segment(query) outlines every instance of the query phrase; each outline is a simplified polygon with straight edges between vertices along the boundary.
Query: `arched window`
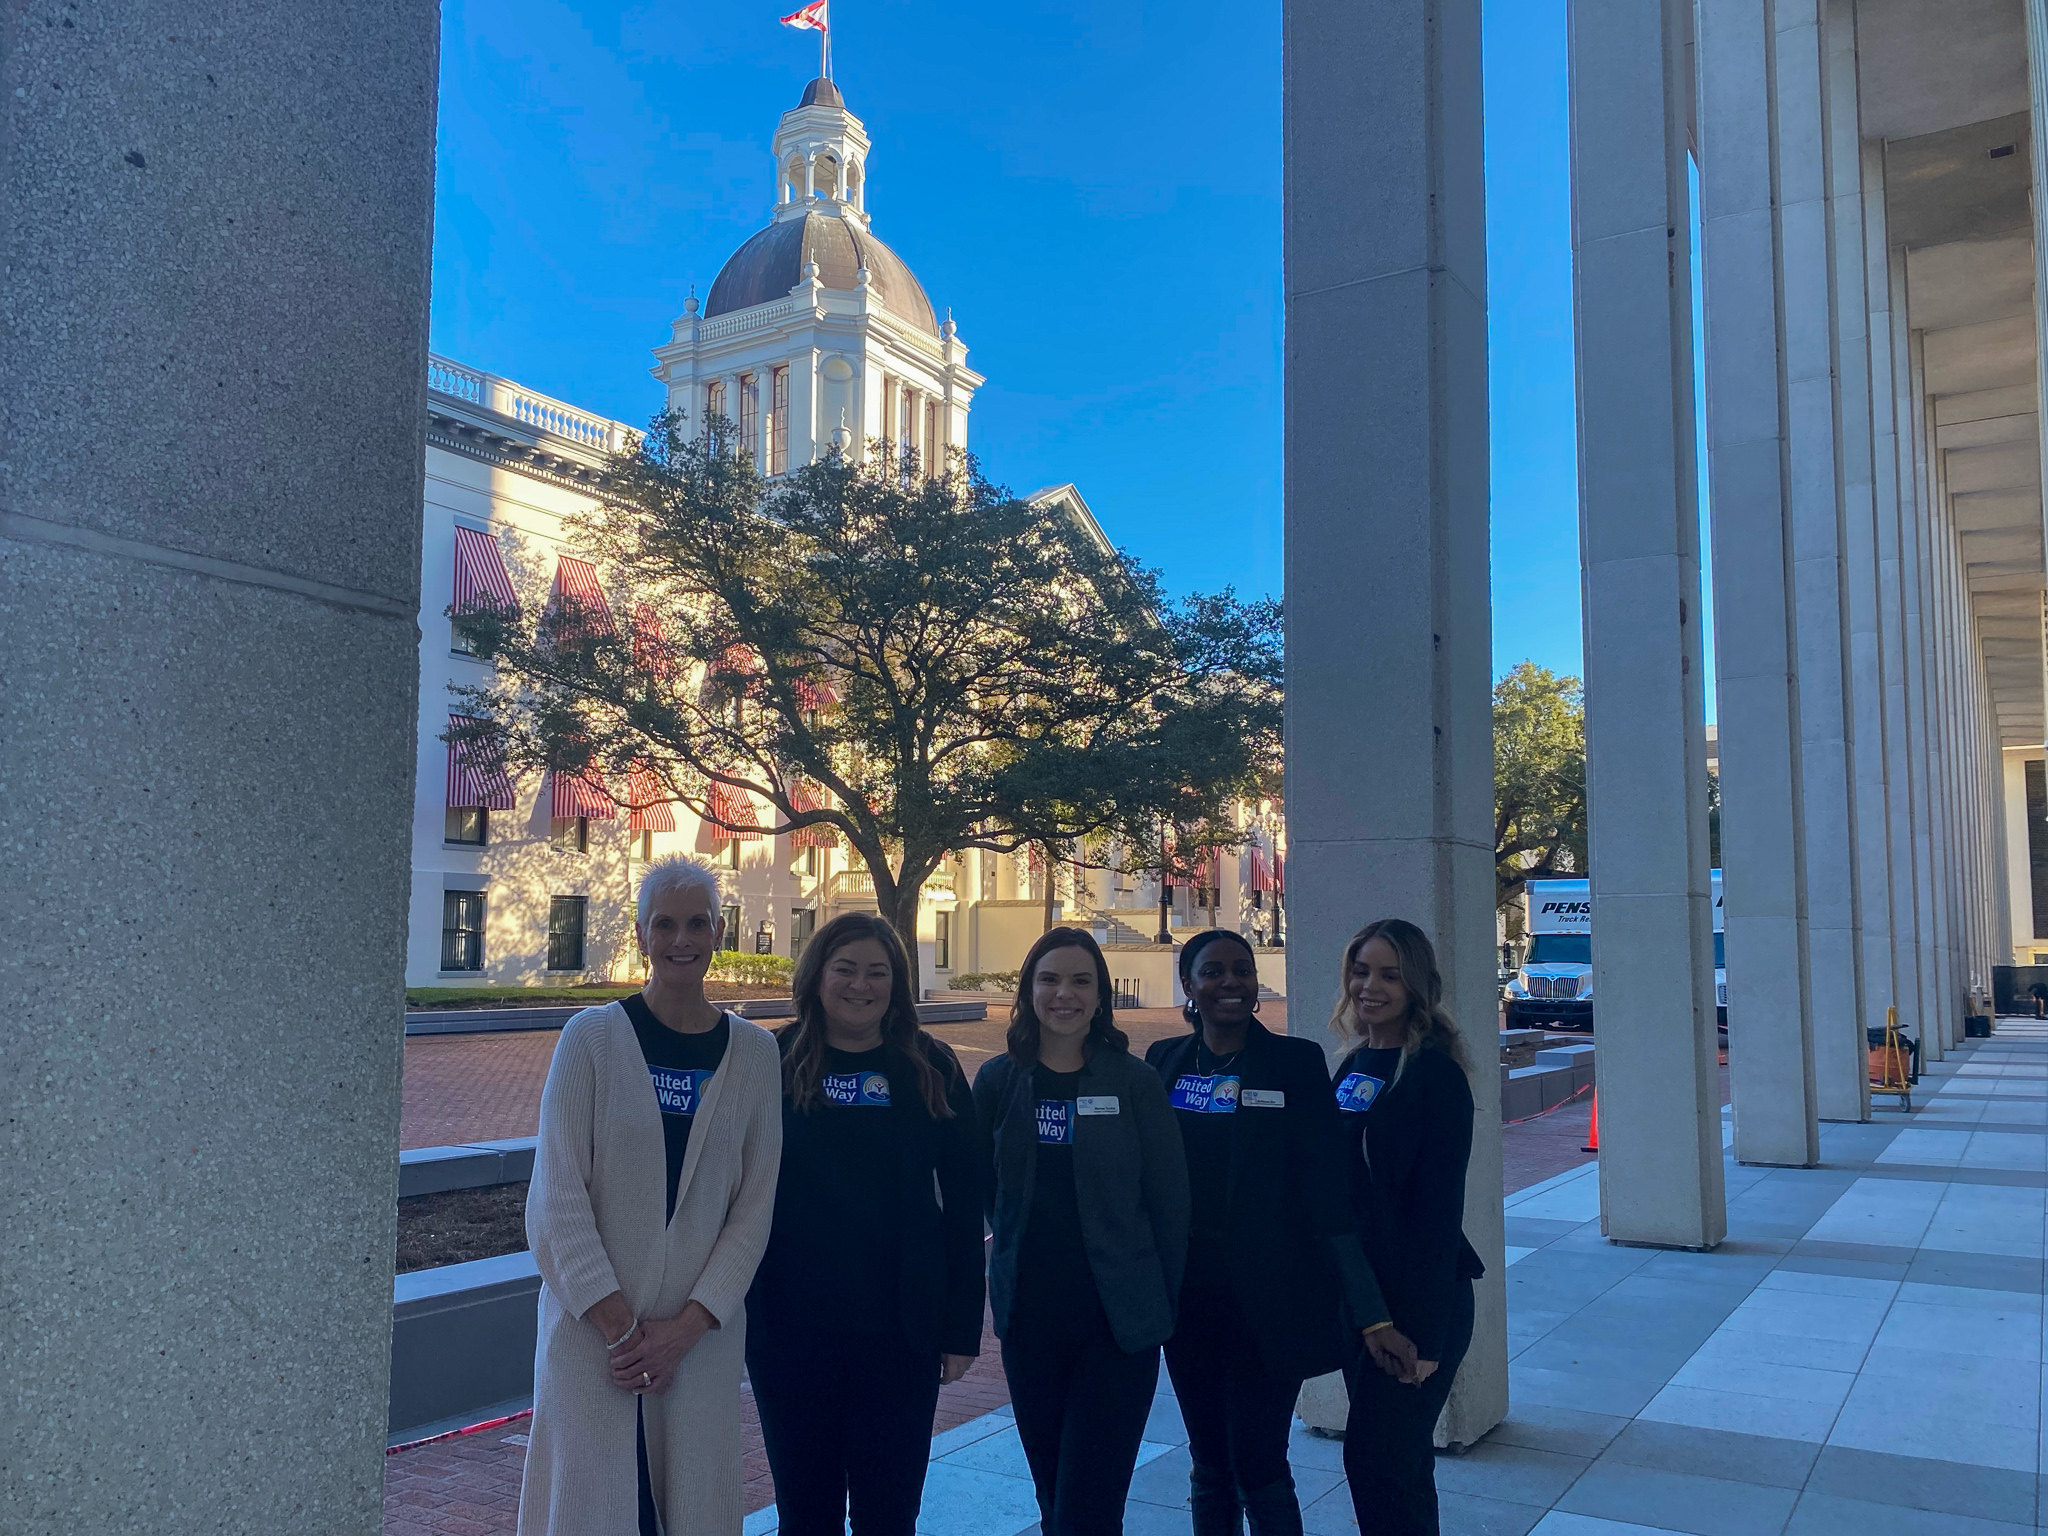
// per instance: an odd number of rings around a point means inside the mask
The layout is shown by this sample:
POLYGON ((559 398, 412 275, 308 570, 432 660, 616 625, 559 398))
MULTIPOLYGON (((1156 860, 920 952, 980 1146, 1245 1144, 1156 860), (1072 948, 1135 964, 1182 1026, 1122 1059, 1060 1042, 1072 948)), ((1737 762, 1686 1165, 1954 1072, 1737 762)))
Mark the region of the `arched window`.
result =
POLYGON ((829 154, 821 154, 816 161, 814 177, 814 191, 818 197, 835 199, 840 197, 840 165, 836 157, 829 154))

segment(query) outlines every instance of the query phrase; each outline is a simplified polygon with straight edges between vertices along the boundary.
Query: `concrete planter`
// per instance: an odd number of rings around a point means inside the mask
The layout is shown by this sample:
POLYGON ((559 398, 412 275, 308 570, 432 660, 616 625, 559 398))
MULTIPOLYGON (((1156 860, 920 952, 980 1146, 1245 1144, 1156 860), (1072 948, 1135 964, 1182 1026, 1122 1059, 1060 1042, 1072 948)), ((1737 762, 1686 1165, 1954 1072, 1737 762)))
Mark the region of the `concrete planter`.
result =
POLYGON ((395 1280, 388 1428, 390 1444, 404 1443, 530 1406, 533 1384, 540 1280, 532 1253, 524 1252, 400 1275, 395 1280))

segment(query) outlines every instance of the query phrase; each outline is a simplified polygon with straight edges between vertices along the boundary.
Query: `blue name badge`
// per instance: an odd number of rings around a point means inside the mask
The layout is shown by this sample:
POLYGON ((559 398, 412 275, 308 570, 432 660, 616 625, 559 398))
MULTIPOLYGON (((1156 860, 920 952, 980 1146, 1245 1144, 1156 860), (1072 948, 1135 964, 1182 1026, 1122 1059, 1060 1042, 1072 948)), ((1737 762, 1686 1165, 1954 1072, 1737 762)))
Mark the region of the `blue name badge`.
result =
POLYGON ((694 1117, 706 1085, 712 1075, 711 1069, 679 1069, 650 1065, 649 1069, 661 1113, 694 1117))
POLYGON ((1038 1100, 1036 1105, 1037 1119, 1037 1138, 1040 1143, 1064 1145, 1073 1143, 1075 1101, 1059 1100, 1038 1100))
POLYGON ((1340 1111, 1358 1113, 1368 1109, 1385 1086, 1385 1080, 1361 1072, 1353 1072, 1345 1076, 1336 1088, 1336 1098, 1340 1111))
POLYGON ((1178 1077, 1171 1091, 1170 1102, 1173 1109, 1199 1113, 1233 1113, 1239 1108, 1241 1081, 1236 1075, 1201 1075, 1189 1073, 1178 1077))
POLYGON ((858 1107, 889 1107, 891 1100, 888 1080, 883 1073, 827 1073, 822 1076, 821 1083, 825 1095, 835 1105, 858 1107))

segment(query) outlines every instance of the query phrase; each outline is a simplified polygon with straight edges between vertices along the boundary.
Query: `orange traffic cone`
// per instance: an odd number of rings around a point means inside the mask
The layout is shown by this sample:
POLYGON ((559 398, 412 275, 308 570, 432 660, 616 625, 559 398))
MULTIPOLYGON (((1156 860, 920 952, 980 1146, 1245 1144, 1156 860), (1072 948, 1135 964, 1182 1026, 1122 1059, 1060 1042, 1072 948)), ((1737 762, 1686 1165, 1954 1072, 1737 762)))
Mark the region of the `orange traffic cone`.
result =
POLYGON ((1597 1105, 1597 1087, 1592 1096, 1591 1117, 1589 1123, 1589 1140, 1580 1150, 1590 1153, 1597 1153, 1599 1149, 1597 1105))

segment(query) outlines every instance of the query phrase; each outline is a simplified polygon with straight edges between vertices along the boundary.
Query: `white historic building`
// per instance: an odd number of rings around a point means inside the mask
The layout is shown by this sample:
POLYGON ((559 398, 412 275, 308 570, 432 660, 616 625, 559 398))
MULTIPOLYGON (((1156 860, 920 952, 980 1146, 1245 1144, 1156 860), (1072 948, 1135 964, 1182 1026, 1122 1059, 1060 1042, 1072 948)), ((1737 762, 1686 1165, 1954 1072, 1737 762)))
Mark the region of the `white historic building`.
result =
MULTIPOLYGON (((638 961, 631 933, 632 889, 645 860, 690 851, 721 866, 728 946, 792 956, 837 911, 874 906, 872 883, 857 859, 815 834, 727 833, 677 804, 634 813, 568 779, 513 777, 442 740, 458 705, 450 688, 487 681, 491 669, 459 647, 446 611, 484 594, 534 609, 560 591, 603 605, 597 574, 566 547, 562 519, 598 504, 606 455, 627 443, 632 428, 439 356, 430 361, 420 638, 421 689, 408 985, 569 983, 630 977, 638 961)), ((779 195, 769 223, 728 259, 700 309, 694 296, 655 355, 670 407, 694 423, 724 416, 770 475, 880 439, 935 463, 966 444, 971 399, 980 382, 950 319, 941 322, 910 268, 871 233, 866 201, 869 140, 830 80, 814 80, 775 131, 779 195)), ((959 973, 1013 970, 1044 925, 1047 874, 1029 857, 967 852, 928 882, 919 923, 922 974, 938 989, 959 973)), ((1124 990, 1149 1006, 1173 1000, 1169 947, 1156 942, 1162 916, 1157 882, 1112 871, 1055 871, 1053 897, 1066 921, 1091 921, 1109 945, 1124 990)), ((1221 924, 1277 939, 1283 844, 1278 804, 1244 807, 1248 847, 1168 895, 1169 930, 1221 924)), ((1104 536, 1072 484, 1036 491, 1027 500, 1104 536)))

